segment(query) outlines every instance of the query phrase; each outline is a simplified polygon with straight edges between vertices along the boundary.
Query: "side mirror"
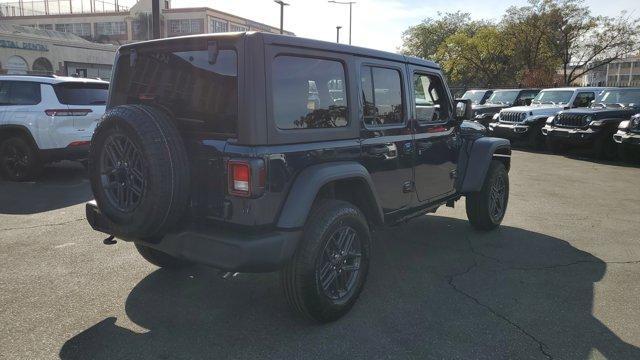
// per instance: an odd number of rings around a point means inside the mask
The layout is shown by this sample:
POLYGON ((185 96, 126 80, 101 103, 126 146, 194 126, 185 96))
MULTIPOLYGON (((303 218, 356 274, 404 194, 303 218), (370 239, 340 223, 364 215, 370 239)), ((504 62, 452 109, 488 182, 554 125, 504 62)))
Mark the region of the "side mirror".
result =
POLYGON ((457 121, 472 120, 473 118, 472 100, 468 99, 455 99, 456 116, 455 117, 457 121))

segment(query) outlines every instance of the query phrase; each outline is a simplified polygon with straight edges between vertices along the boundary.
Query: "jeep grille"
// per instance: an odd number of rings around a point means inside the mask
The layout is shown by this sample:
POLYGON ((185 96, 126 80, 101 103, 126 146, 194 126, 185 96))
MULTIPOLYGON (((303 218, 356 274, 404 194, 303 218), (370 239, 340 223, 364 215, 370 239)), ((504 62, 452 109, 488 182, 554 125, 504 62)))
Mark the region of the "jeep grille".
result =
POLYGON ((585 127, 589 124, 586 123, 586 116, 578 114, 568 114, 562 113, 557 115, 554 124, 557 126, 561 127, 580 128, 585 127))
POLYGON ((518 123, 522 122, 526 117, 526 113, 522 112, 506 111, 504 111, 500 113, 499 121, 501 122, 518 123))

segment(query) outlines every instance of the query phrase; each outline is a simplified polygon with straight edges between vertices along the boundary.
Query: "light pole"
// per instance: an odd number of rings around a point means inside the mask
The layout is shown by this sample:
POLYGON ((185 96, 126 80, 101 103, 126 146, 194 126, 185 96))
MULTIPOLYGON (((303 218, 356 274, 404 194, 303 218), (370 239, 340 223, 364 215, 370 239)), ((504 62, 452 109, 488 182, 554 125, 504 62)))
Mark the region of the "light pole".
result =
POLYGON ((283 34, 283 20, 284 10, 284 6, 288 6, 289 4, 281 0, 274 0, 274 2, 280 5, 280 34, 283 34))
POLYGON ((337 30, 336 37, 336 42, 339 43, 340 29, 343 27, 341 26, 336 26, 336 32, 337 30))
POLYGON ((330 0, 327 2, 332 3, 346 5, 348 4, 349 6, 349 43, 351 46, 351 39, 352 19, 352 5, 357 2, 353 1, 340 1, 330 0))

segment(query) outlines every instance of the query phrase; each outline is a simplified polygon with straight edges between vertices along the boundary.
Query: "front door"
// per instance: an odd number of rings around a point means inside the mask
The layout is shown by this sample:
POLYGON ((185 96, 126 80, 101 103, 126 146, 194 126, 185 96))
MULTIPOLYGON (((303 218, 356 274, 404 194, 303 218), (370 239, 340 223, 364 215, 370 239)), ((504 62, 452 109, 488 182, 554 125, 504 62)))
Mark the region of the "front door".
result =
POLYGON ((442 78, 437 74, 410 67, 412 75, 411 88, 412 95, 411 100, 412 105, 411 110, 412 122, 414 126, 415 138, 415 183, 417 195, 420 202, 432 202, 454 193, 454 186, 458 156, 458 135, 452 104, 442 78))
POLYGON ((374 186, 385 215, 393 216, 393 214, 409 206, 413 190, 413 149, 411 128, 408 119, 408 107, 406 102, 407 84, 404 74, 405 65, 383 61, 367 61, 359 64, 359 75, 360 85, 359 92, 361 105, 360 109, 362 125, 361 132, 362 154, 362 162, 371 175, 374 186))

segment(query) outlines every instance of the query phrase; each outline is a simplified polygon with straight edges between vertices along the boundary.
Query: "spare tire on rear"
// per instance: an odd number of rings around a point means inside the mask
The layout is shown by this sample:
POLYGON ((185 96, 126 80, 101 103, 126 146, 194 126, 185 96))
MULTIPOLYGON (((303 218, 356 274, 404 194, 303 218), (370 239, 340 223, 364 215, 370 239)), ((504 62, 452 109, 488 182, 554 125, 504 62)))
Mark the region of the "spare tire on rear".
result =
POLYGON ((164 111, 145 105, 123 105, 109 109, 96 129, 92 138, 88 164, 90 182, 99 209, 110 220, 114 235, 136 238, 152 238, 161 236, 177 224, 183 216, 188 203, 190 178, 187 154, 182 138, 175 125, 164 111))

